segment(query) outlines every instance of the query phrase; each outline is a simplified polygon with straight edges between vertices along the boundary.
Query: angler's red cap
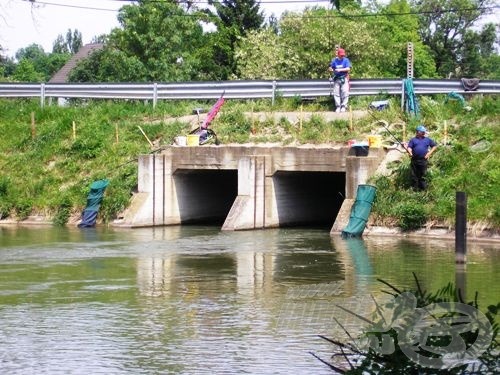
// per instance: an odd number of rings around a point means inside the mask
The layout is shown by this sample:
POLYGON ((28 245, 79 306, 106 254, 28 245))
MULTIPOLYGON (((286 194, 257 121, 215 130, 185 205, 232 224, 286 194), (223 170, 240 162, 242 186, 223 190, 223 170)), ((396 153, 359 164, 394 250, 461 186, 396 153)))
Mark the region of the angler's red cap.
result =
POLYGON ((345 50, 341 48, 340 47, 337 51, 337 55, 340 56, 345 56, 345 50))

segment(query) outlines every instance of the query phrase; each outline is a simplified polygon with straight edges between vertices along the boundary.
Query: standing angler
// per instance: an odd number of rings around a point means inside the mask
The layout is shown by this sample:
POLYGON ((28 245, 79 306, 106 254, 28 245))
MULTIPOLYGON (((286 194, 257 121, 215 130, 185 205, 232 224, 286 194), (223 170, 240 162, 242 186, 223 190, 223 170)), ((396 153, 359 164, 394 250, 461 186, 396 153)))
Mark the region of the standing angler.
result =
POLYGON ((409 141, 406 148, 411 156, 411 181, 413 189, 422 191, 427 189, 427 185, 425 177, 427 170, 428 160, 437 147, 436 142, 430 138, 425 136, 427 130, 422 124, 416 127, 416 136, 409 141))
POLYGON ((345 50, 340 47, 337 51, 337 55, 331 62, 328 70, 333 73, 333 84, 334 82, 333 92, 335 104, 336 109, 335 112, 345 112, 348 104, 349 94, 349 73, 351 69, 351 63, 349 59, 345 55, 345 50))

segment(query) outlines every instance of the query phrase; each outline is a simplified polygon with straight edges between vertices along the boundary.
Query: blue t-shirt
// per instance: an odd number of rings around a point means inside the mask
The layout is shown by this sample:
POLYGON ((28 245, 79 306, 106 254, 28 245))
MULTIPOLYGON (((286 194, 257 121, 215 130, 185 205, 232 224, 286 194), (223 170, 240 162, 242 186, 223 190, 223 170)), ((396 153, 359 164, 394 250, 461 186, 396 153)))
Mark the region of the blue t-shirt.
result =
POLYGON ((433 139, 426 137, 421 138, 415 137, 409 141, 408 146, 408 147, 412 149, 412 153, 413 157, 422 158, 424 158, 430 148, 434 147, 437 145, 433 139))
MULTIPOLYGON (((341 58, 336 57, 331 61, 330 65, 334 70, 335 72, 335 69, 344 68, 351 68, 351 64, 349 59, 346 57, 341 58)), ((348 72, 336 72, 333 74, 337 77, 344 77, 348 75, 348 72)))

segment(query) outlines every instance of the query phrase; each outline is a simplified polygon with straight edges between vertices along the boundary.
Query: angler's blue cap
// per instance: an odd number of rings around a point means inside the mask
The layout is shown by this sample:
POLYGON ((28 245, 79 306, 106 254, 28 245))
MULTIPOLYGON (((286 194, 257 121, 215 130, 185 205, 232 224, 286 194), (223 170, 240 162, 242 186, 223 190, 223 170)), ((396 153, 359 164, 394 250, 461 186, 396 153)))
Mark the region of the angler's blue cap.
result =
POLYGON ((427 130, 423 125, 419 125, 418 127, 417 125, 416 131, 421 132, 427 132, 427 130))

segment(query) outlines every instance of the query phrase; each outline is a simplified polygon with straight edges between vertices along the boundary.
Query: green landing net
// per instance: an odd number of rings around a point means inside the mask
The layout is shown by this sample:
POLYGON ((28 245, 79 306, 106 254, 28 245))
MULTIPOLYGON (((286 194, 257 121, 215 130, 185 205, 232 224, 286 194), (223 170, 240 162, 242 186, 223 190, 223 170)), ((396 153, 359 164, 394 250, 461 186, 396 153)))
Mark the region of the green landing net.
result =
POLYGON ((90 227, 94 227, 96 223, 97 216, 104 194, 105 190, 109 183, 107 179, 99 180, 93 182, 90 187, 90 191, 87 197, 87 204, 82 214, 82 218, 80 224, 78 224, 78 227, 83 228, 90 227))
POLYGON ((355 201, 351 209, 350 219, 346 228, 342 230, 342 237, 361 237, 366 226, 366 223, 370 214, 373 202, 376 196, 376 187, 371 185, 358 185, 357 193, 355 201))

